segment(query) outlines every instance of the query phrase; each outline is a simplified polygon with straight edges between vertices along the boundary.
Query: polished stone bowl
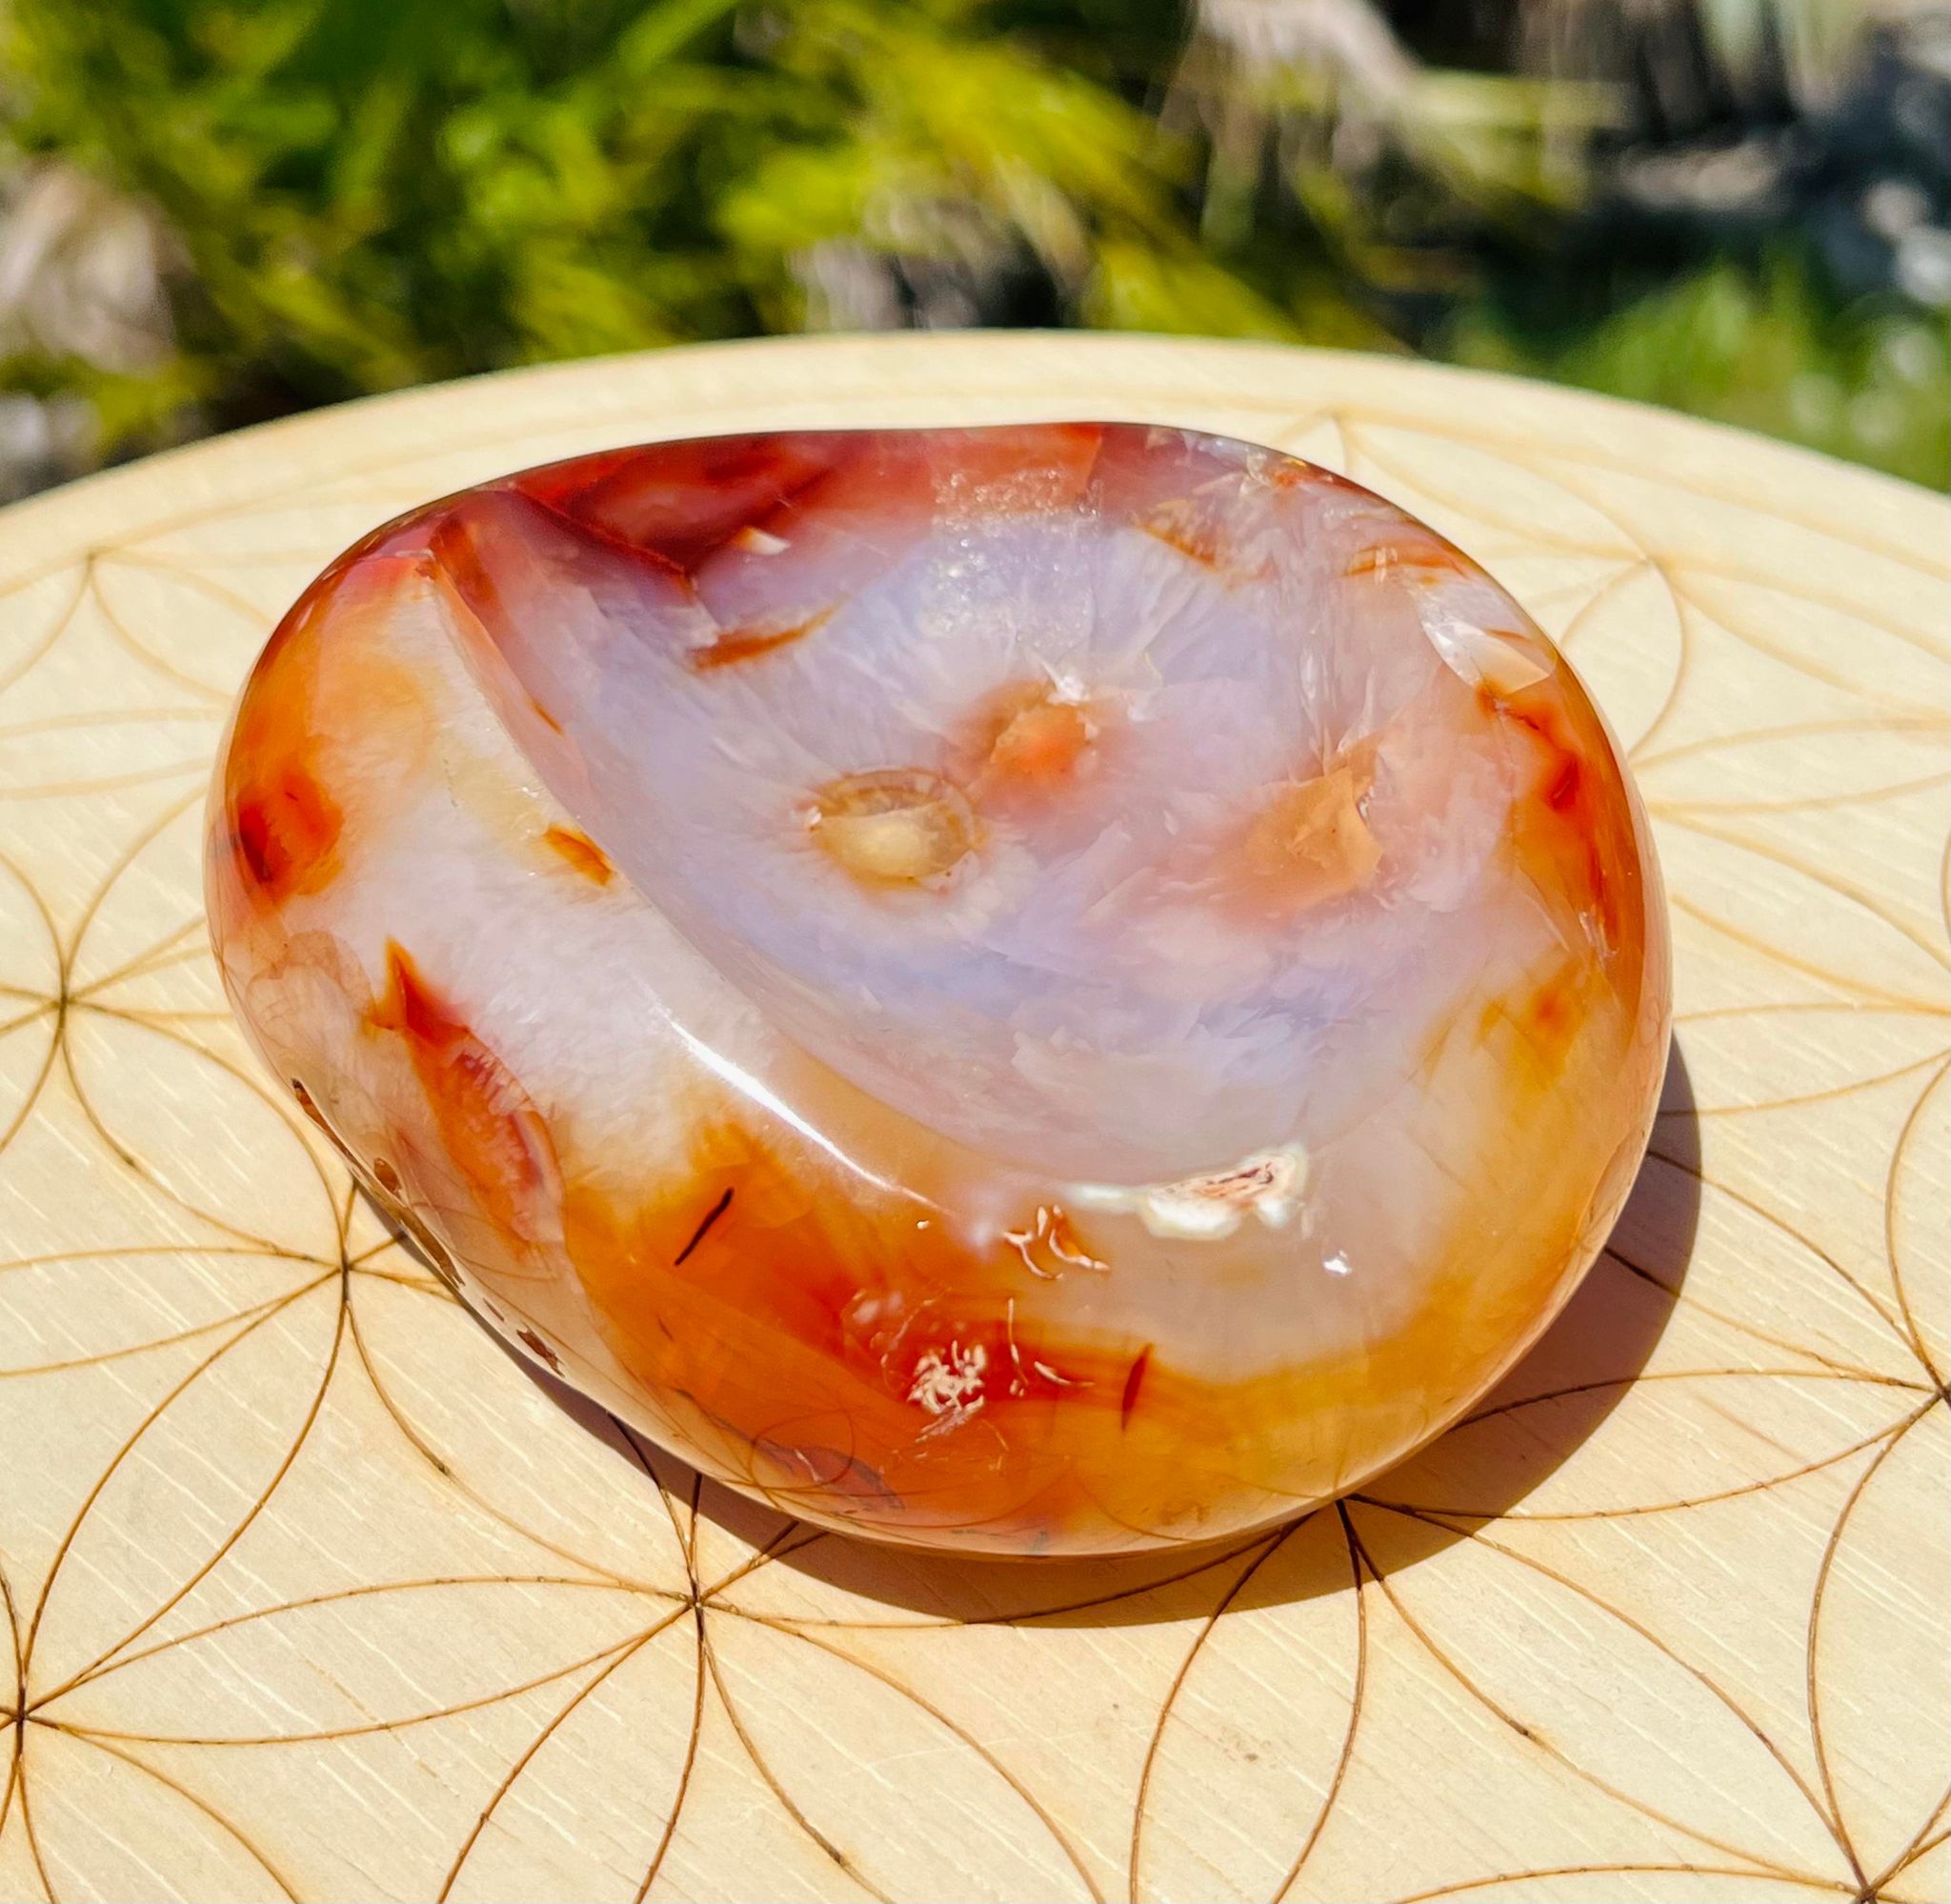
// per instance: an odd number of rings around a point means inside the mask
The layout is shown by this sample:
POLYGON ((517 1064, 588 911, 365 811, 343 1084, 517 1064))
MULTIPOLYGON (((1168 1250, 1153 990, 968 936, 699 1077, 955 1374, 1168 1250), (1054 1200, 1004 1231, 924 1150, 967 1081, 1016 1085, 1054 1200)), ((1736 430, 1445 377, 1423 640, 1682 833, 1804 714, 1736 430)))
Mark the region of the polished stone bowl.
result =
POLYGON ((1605 726, 1567 666, 1507 593, 1445 540, 1369 491, 1277 451, 1174 429, 1073 425, 735 436, 592 455, 482 486, 388 525, 334 563, 283 620, 248 682, 217 770, 209 828, 209 910, 231 999, 261 1052, 428 1256, 513 1344, 711 1474, 804 1518, 890 1540, 1001 1553, 1104 1552, 1225 1536, 1303 1512, 1398 1460, 1458 1416, 1544 1328, 1603 1241, 1639 1161, 1660 1081, 1670 1014, 1667 927, 1645 819, 1605 726))

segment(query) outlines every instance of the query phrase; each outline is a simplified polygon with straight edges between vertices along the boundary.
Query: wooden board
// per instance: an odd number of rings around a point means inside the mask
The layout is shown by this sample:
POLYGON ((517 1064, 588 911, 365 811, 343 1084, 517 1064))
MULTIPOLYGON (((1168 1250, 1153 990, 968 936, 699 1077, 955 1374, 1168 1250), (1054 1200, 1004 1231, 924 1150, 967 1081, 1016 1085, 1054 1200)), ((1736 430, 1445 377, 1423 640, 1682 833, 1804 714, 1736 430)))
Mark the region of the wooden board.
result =
POLYGON ((189 449, 0 515, 0 1576, 16 1673, 0 1666, 0 1895, 473 1898, 1931 1899, 1950 1890, 1951 1627, 1947 1038, 1946 509, 1924 493, 1745 437, 1570 393, 1389 361, 1133 338, 964 336, 724 347, 541 371, 374 401, 189 449), (215 990, 200 912, 197 831, 208 766, 230 696, 273 618, 326 557, 387 514, 511 467, 646 437, 754 428, 1061 417, 1157 418, 1257 438, 1344 470, 1434 521, 1522 597, 1582 670, 1638 764, 1673 893, 1680 1060, 1629 1213, 1565 1320, 1474 1419, 1352 1501, 1230 1552, 1103 1566, 972 1568, 864 1549, 774 1519, 655 1461, 525 1375, 387 1233, 245 1050, 215 990))

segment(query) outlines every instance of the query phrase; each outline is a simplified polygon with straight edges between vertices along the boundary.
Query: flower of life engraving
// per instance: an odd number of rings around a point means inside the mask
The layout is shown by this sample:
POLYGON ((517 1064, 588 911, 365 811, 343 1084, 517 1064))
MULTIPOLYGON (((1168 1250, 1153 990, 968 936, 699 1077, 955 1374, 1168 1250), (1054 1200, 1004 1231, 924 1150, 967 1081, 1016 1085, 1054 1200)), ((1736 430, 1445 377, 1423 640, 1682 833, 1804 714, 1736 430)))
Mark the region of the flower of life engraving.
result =
POLYGON ((968 337, 732 346, 517 374, 329 411, 144 463, 0 514, 0 1897, 1505 1899, 1932 1899, 1951 1889, 1951 761, 1947 761, 1946 508, 1923 492, 1681 419, 1500 380, 1328 354, 1135 339, 968 337), (1677 1051, 1650 1156, 1613 1242, 1559 1325, 1465 1424, 1355 1497, 1248 1543, 1112 1564, 975 1565, 860 1547, 739 1501, 522 1370, 357 1196, 333 1154, 249 1056, 216 989, 200 907, 199 811, 223 716, 270 624, 324 560, 379 519, 502 470, 613 444, 720 431, 1071 416, 1168 420, 1271 444, 1348 472, 1428 520, 1492 570, 1568 651, 1632 755, 1672 891, 1677 1051))

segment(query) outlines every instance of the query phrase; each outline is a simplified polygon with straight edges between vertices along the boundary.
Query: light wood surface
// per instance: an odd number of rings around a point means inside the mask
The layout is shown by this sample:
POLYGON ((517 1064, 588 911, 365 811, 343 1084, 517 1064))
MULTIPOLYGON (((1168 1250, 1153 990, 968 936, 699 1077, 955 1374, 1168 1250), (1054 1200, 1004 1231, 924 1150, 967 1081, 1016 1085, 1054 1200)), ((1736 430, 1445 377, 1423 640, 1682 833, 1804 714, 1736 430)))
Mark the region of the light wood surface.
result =
POLYGON ((332 411, 151 461, 0 514, 0 1896, 712 1898, 1941 1899, 1951 1888, 1951 1440, 1947 1164, 1947 510, 1924 493, 1744 437, 1567 392, 1390 362, 1278 350, 1130 339, 967 336, 724 347, 530 372, 332 411), (388 1233, 240 1042, 216 990, 200 912, 198 834, 207 771, 230 697, 273 618, 327 557, 387 514, 503 470, 611 444, 738 429, 1063 417, 1170 420, 1263 441, 1347 471, 1440 526, 1525 601, 1584 672, 1638 766, 1673 895, 1680 1057, 1633 1205, 1567 1317, 1475 1418, 1355 1500, 1231 1552, 1113 1566, 950 1566, 822 1537, 732 1500, 532 1381, 388 1233))

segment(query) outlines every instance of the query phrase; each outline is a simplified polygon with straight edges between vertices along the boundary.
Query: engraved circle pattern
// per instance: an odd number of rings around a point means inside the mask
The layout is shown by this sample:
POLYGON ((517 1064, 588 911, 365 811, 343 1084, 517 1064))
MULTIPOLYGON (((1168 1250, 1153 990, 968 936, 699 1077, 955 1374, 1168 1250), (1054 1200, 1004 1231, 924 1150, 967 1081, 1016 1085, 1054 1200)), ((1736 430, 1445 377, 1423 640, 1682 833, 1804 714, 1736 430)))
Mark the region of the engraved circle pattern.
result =
POLYGON ((1356 1898, 1925 1900, 1951 1890, 1951 1348, 1946 509, 1921 491, 1680 419, 1506 381, 1330 354, 1135 339, 962 337, 732 346, 522 373, 328 411, 151 461, 0 514, 0 1897, 1356 1898), (1650 1157, 1609 1249, 1559 1326, 1463 1426, 1355 1498, 1231 1549, 1107 1564, 974 1565, 861 1548, 734 1499, 520 1370, 352 1190, 340 1163, 249 1056, 217 992, 199 905, 199 813, 223 715, 269 625, 324 560, 379 519, 502 470, 612 444, 730 430, 1089 416, 1164 420, 1262 441, 1343 471, 1429 520, 1493 571, 1569 652, 1627 746, 1653 816, 1675 915, 1677 1053, 1650 1157))

